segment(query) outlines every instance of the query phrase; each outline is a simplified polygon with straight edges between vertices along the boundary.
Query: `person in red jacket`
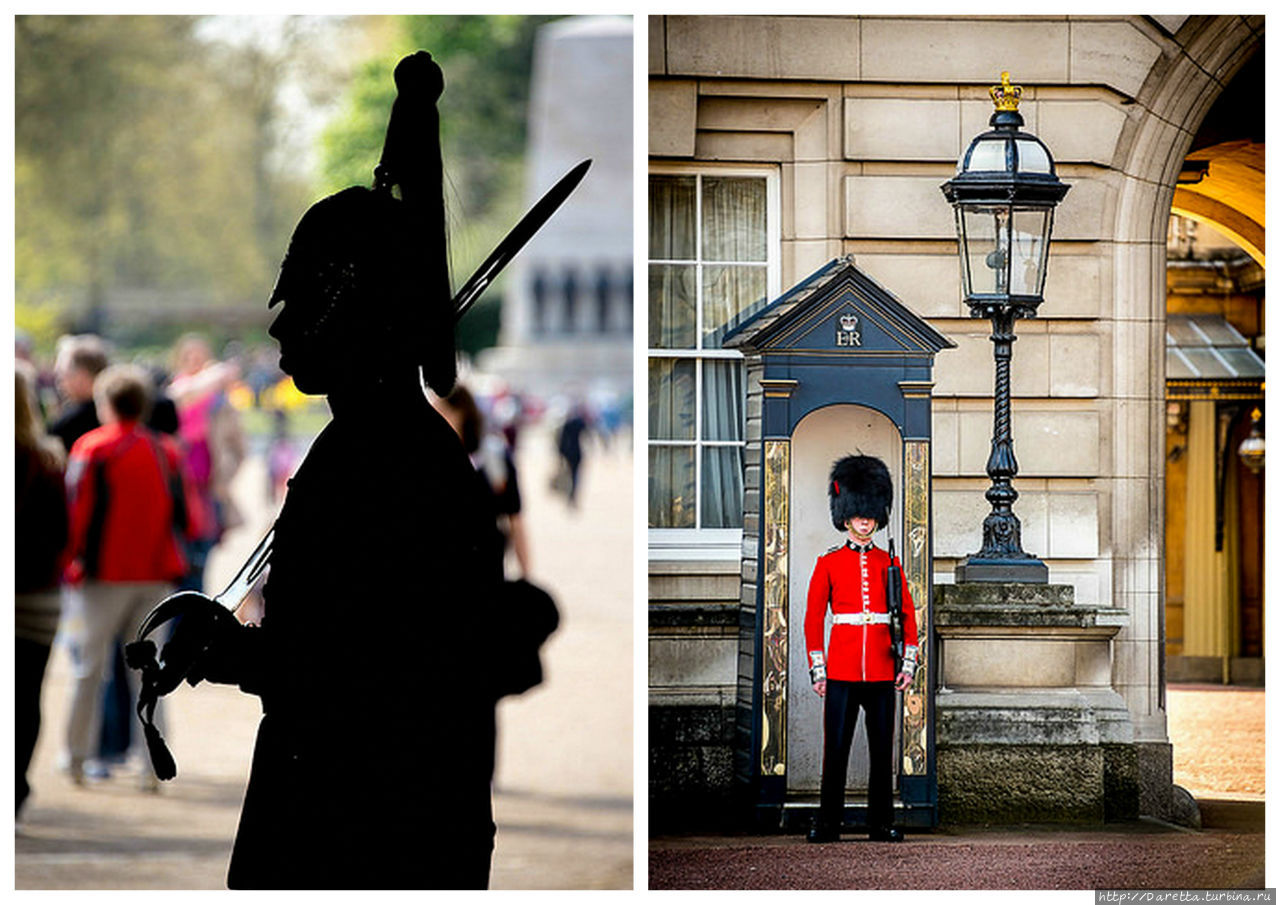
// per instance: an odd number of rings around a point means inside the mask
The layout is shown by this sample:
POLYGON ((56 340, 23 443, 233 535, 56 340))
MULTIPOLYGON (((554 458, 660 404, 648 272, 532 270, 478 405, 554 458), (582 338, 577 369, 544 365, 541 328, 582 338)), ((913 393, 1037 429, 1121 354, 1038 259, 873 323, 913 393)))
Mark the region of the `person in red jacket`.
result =
POLYGON ((903 833, 893 826, 893 722, 896 690, 907 689, 913 678, 919 648, 914 607, 904 579, 901 588, 905 648, 900 666, 893 652, 886 592, 890 555, 872 545, 872 533, 886 525, 892 501, 892 483, 886 465, 876 457, 848 455, 833 464, 828 490, 832 521, 837 530, 847 533, 847 540, 818 558, 809 586, 804 628, 808 663, 815 692, 824 698, 824 749, 819 812, 808 833, 808 842, 836 842, 841 829, 848 762, 860 708, 865 714, 870 764, 867 816, 872 841, 901 842, 903 833), (828 608, 833 615, 829 642, 824 646, 824 629, 828 608))
MULTIPOLYGON (((197 516, 187 503, 191 498, 173 441, 142 426, 151 400, 150 377, 134 365, 117 365, 105 369, 93 384, 101 426, 82 435, 72 446, 66 474, 70 522, 68 580, 74 583, 84 582, 82 611, 70 626, 74 681, 66 737, 68 768, 73 781, 82 782, 85 763, 96 741, 103 670, 112 640, 118 635, 133 636, 144 617, 187 571, 180 543, 197 516)), ((143 755, 145 786, 155 786, 148 759, 143 755)), ((136 700, 137 688, 131 689, 131 699, 136 700)))

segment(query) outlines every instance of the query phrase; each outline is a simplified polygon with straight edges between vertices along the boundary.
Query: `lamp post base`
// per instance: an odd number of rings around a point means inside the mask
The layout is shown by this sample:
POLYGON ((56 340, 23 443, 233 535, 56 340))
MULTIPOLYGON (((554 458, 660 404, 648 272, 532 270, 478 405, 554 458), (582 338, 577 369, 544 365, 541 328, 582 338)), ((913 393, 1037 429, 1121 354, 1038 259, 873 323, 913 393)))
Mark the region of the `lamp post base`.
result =
POLYGON ((955 579, 956 583, 977 582, 1005 582, 1035 584, 1048 584, 1048 568, 1044 562, 1033 556, 1027 555, 1016 558, 988 558, 977 555, 971 555, 958 562, 955 568, 955 579))

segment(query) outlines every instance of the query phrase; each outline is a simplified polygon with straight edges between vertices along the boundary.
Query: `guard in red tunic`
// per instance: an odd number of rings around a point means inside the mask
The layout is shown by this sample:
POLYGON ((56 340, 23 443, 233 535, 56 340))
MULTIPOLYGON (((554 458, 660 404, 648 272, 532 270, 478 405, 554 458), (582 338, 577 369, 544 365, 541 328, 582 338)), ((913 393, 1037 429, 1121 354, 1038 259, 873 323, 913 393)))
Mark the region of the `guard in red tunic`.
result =
POLYGON ((849 757, 860 707, 865 713, 870 765, 867 817, 872 841, 902 841, 902 832, 893 826, 893 725, 896 691, 907 688, 914 677, 918 648, 914 607, 904 579, 901 586, 904 651, 899 665, 892 645, 886 587, 890 556, 870 542, 873 532, 886 526, 892 501, 892 482, 886 465, 876 457, 848 455, 834 463, 828 489, 832 522, 848 539, 818 558, 809 587, 804 630, 811 678, 816 693, 824 697, 824 746, 820 810, 808 834, 808 842, 827 842, 839 839, 849 757), (830 638, 824 651, 824 624, 828 607, 833 614, 830 638))

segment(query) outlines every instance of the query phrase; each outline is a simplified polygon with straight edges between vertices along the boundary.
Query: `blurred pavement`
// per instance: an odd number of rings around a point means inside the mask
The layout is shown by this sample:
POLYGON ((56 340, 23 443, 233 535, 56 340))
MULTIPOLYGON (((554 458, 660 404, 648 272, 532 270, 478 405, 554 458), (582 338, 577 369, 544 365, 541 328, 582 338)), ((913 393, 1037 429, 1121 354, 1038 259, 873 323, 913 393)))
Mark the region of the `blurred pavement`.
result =
MULTIPOLYGON (((616 441, 609 454, 589 447, 580 490, 580 510, 572 512, 548 490, 555 452, 548 432, 531 429, 522 436, 518 464, 533 557, 533 579, 553 592, 561 609, 562 625, 544 649, 545 684, 518 698, 504 700, 499 709, 499 762, 494 803, 498 832, 491 884, 494 889, 632 888, 632 627, 631 448, 616 441)), ((116 771, 110 779, 77 788, 56 769, 69 694, 69 663, 64 650, 55 649, 45 680, 42 730, 31 770, 32 793, 15 839, 14 887, 18 889, 222 889, 260 713, 256 699, 224 686, 182 687, 169 698, 167 737, 180 773, 156 795, 138 791, 137 775, 116 771)), ((210 564, 208 585, 220 591, 274 517, 265 502, 265 466, 255 457, 244 465, 234 484, 250 523, 230 534, 210 564)))

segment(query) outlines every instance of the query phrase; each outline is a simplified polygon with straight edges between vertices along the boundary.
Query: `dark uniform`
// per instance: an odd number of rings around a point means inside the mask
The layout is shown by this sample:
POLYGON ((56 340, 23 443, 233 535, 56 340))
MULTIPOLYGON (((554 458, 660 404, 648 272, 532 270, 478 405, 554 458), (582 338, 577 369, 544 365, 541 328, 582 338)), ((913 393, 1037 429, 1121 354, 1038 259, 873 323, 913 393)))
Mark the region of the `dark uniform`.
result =
POLYGON ((262 695, 264 711, 227 882, 234 888, 481 888, 486 885, 494 830, 490 809, 495 696, 489 687, 486 621, 502 588, 498 564, 485 550, 482 500, 473 482, 469 462, 448 425, 421 395, 413 404, 390 406, 376 395, 350 411, 337 410, 293 478, 278 522, 257 656, 251 657, 240 684, 262 695), (371 438, 394 416, 413 453, 389 455, 371 438))

